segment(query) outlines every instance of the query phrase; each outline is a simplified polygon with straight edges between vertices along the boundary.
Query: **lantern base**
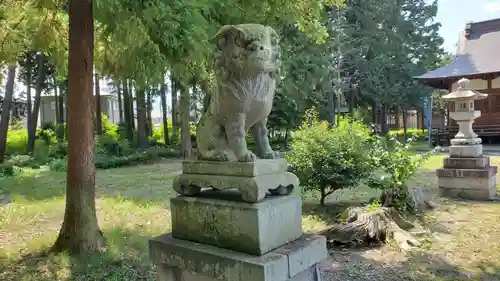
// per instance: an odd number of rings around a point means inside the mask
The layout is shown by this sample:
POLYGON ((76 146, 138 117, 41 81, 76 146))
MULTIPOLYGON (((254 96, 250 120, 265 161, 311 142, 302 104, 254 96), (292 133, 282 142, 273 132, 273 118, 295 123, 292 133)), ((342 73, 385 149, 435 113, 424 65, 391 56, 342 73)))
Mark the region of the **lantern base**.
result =
POLYGON ((443 168, 436 170, 438 178, 439 192, 440 196, 446 197, 467 199, 472 200, 490 200, 497 199, 496 177, 497 173, 497 166, 490 166, 490 161, 489 157, 463 158, 450 157, 443 160, 443 168))
POLYGON ((450 141, 450 142, 452 146, 459 145, 478 145, 482 143, 482 139, 480 138, 455 138, 450 141))
POLYGON ((483 155, 483 148, 481 144, 478 144, 474 145, 453 145, 449 147, 450 156, 453 157, 472 158, 479 157, 483 155))

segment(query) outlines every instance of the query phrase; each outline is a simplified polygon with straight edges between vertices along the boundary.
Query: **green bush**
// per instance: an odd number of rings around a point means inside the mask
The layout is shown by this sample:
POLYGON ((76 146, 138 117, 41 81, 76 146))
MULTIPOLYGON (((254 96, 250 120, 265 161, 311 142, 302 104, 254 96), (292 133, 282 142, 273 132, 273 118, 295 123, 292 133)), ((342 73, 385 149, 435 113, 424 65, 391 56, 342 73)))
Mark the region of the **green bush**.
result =
POLYGON ((11 121, 9 125, 9 130, 22 130, 24 127, 24 121, 22 119, 14 118, 15 119, 11 119, 11 121))
MULTIPOLYGON (((153 130, 151 139, 155 140, 158 142, 163 143, 164 141, 164 128, 162 123, 160 126, 157 126, 153 127, 153 130)), ((169 133, 169 138, 172 133, 172 121, 170 120, 167 121, 169 133)))
POLYGON ((434 154, 435 150, 422 154, 416 155, 411 152, 411 144, 417 140, 416 136, 404 143, 399 141, 395 136, 389 140, 379 137, 374 141, 370 154, 377 168, 377 170, 368 178, 367 183, 370 187, 383 190, 383 194, 380 201, 384 207, 392 207, 402 212, 414 212, 417 208, 416 203, 410 195, 407 184, 409 180, 415 176, 418 168, 420 168, 430 156, 434 154))
POLYGON ((122 140, 120 141, 111 136, 107 135, 101 136, 96 136, 96 154, 100 155, 117 156, 124 156, 133 153, 133 151, 130 146, 127 140, 122 140))
POLYGON ((67 171, 67 159, 65 158, 61 159, 55 159, 50 162, 49 165, 50 170, 59 172, 63 172, 67 171))
POLYGON ((57 141, 57 136, 55 132, 55 130, 47 129, 42 129, 42 128, 37 130, 36 136, 38 140, 42 140, 45 144, 45 145, 49 146, 56 143, 57 141))
POLYGON ((96 155, 95 160, 95 164, 96 168, 101 169, 106 169, 137 165, 146 163, 155 162, 163 158, 174 157, 179 157, 179 152, 168 148, 154 147, 142 152, 136 152, 132 154, 124 156, 117 156, 111 157, 103 155, 96 155))
POLYGON ((40 164, 38 160, 33 157, 31 157, 27 155, 17 155, 8 159, 6 163, 13 166, 20 167, 25 167, 34 168, 36 169, 40 167, 40 164))
POLYGON ((54 122, 45 122, 41 124, 40 129, 41 130, 47 130, 55 132, 55 129, 56 127, 54 122))
POLYGON ((121 138, 119 133, 118 126, 119 125, 113 124, 110 122, 108 117, 104 114, 102 114, 102 119, 101 117, 102 122, 102 126, 103 134, 106 136, 108 136, 116 140, 118 140, 121 138))
POLYGON ((299 178, 306 191, 320 192, 320 204, 324 205, 326 197, 339 189, 355 187, 373 171, 373 163, 369 155, 365 151, 368 147, 371 140, 371 133, 370 129, 358 121, 342 118, 339 124, 334 128, 330 128, 327 122, 319 121, 317 112, 313 109, 306 112, 305 120, 299 128, 292 133, 291 150, 286 156, 291 165, 291 169, 299 178))
MULTIPOLYGON (((428 131, 427 129, 423 130, 422 129, 418 129, 410 128, 412 129, 407 129, 407 137, 409 138, 415 136, 418 138, 416 139, 423 139, 427 137, 428 135, 428 131)), ((397 137, 397 138, 402 140, 404 137, 404 130, 402 129, 398 129, 400 130, 391 130, 389 133, 389 137, 397 137)))
POLYGON ((9 163, 1 163, 0 166, 0 177, 13 176, 14 174, 14 165, 13 165, 9 163))
MULTIPOLYGON (((151 139, 156 141, 156 143, 164 143, 164 131, 163 124, 160 125, 153 128, 153 133, 151 139)), ((171 144, 172 145, 179 145, 180 143, 180 138, 181 136, 180 127, 175 140, 174 139, 173 141, 171 136, 173 131, 172 125, 172 121, 168 119, 168 126, 171 144)), ((190 133, 193 146, 195 146, 196 138, 196 125, 191 123, 190 128, 190 133)))
POLYGON ((7 139, 6 154, 9 155, 17 155, 26 154, 27 150, 27 130, 25 129, 21 129, 19 130, 9 130, 7 134, 7 139))
POLYGON ((56 124, 55 129, 55 133, 58 139, 60 140, 64 140, 66 135, 66 123, 59 123, 61 124, 56 124))

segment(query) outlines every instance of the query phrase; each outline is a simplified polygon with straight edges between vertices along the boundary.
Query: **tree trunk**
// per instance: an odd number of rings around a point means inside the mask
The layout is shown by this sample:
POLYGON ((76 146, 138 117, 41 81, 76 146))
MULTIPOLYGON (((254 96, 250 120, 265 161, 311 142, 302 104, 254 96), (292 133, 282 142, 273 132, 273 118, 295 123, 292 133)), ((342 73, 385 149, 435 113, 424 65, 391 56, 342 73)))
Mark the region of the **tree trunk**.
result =
POLYGON ((408 140, 407 131, 407 111, 403 106, 402 110, 403 122, 403 129, 404 141, 406 144, 407 138, 408 140))
POLYGON ((131 119, 133 119, 132 112, 131 114, 130 107, 130 92, 126 80, 123 84, 123 91, 124 103, 123 107, 124 113, 124 123, 125 121, 127 140, 132 143, 134 137, 134 133, 132 127, 132 123, 131 119))
MULTIPOLYGON (((65 125, 65 138, 67 141, 68 137, 68 125, 69 111, 68 100, 68 96, 69 96, 67 92, 65 103, 65 111, 66 117, 65 122, 66 120, 65 125)), ((69 93, 69 90, 68 91, 69 93)))
POLYGON ((3 163, 5 157, 8 129, 10 118, 10 112, 12 107, 12 103, 14 88, 16 66, 15 64, 8 67, 8 73, 6 85, 4 98, 2 104, 2 109, 0 117, 0 163, 3 163))
POLYGON ((401 113, 400 106, 396 106, 396 110, 395 125, 396 130, 399 130, 401 128, 400 119, 401 113))
POLYGON ((134 132, 136 127, 135 124, 135 118, 134 99, 134 92, 135 90, 137 95, 137 90, 133 85, 132 81, 128 80, 128 86, 129 100, 129 104, 128 104, 130 112, 130 129, 133 133, 134 132))
POLYGON ((190 134, 190 109, 189 92, 188 88, 184 85, 179 84, 181 87, 180 103, 181 125, 181 153, 185 160, 191 157, 192 146, 190 134))
POLYGON ((377 117, 377 104, 374 100, 374 102, 372 102, 371 111, 372 118, 372 122, 375 126, 378 122, 377 117))
POLYGON ((117 81, 117 93, 118 99, 119 115, 120 123, 123 123, 124 121, 122 101, 121 81, 117 81))
POLYGON ((321 187, 320 190, 320 206, 325 206, 326 197, 327 197, 325 188, 323 187, 321 187))
POLYGON ((55 103, 55 118, 56 124, 59 124, 60 117, 58 116, 63 113, 59 111, 59 97, 58 93, 57 84, 55 76, 53 78, 54 101, 55 103))
POLYGON ((335 114, 336 110, 335 105, 335 91, 332 90, 331 93, 328 94, 328 121, 330 125, 331 128, 335 127, 335 114))
POLYGON ((381 117, 382 117, 381 124, 381 130, 383 135, 387 135, 389 131, 389 130, 387 122, 387 114, 388 110, 387 105, 388 104, 384 103, 382 108, 381 117))
POLYGON ((164 131, 164 141, 165 145, 169 145, 170 143, 168 125, 167 105, 166 98, 166 89, 164 80, 163 78, 163 82, 160 87, 160 94, 162 110, 163 127, 164 131))
POLYGON ((100 79, 98 74, 96 72, 95 77, 95 84, 94 82, 95 90, 95 109, 96 127, 96 131, 98 135, 103 135, 102 122, 102 111, 101 107, 100 88, 100 79))
POLYGON ((93 124, 92 119, 93 87, 93 20, 92 1, 69 0, 69 48, 68 71, 69 86, 68 97, 69 114, 68 119, 68 162, 66 203, 64 219, 58 238, 52 248, 53 251, 58 252, 67 250, 70 254, 75 255, 101 250, 105 243, 104 238, 98 224, 95 203, 95 177, 93 124))
POLYGON ((32 69, 33 65, 31 59, 32 57, 30 53, 27 57, 28 57, 27 62, 27 79, 26 83, 27 91, 27 112, 26 117, 27 115, 27 119, 28 135, 29 133, 29 127, 31 122, 32 102, 31 92, 32 76, 32 69))
POLYGON ((41 100, 41 96, 43 84, 45 80, 46 73, 46 69, 44 61, 44 56, 41 52, 37 54, 37 61, 39 69, 38 74, 36 81, 35 96, 33 107, 31 114, 31 121, 28 125, 28 154, 32 154, 34 152, 36 135, 36 129, 38 121, 39 112, 41 100))
POLYGON ((171 104, 172 108, 171 113, 172 119, 172 141, 173 143, 177 142, 178 128, 178 113, 177 115, 178 110, 178 106, 177 89, 178 84, 174 78, 173 79, 173 75, 171 75, 171 104))
POLYGON ((426 125, 425 118, 425 111, 423 108, 422 111, 418 111, 418 116, 420 117, 421 131, 423 134, 425 131, 425 129, 428 129, 426 125))
POLYGON ((60 115, 59 118, 58 123, 61 124, 65 122, 65 116, 64 118, 65 112, 64 107, 65 109, 64 102, 63 88, 61 84, 59 86, 59 103, 58 103, 60 115))
POLYGON ((147 105, 146 103, 147 109, 147 113, 146 111, 147 117, 147 123, 146 121, 147 127, 147 134, 149 138, 150 136, 151 138, 153 129, 152 116, 152 103, 151 90, 148 90, 147 95, 147 105))
POLYGON ((137 144, 138 148, 145 149, 148 147, 148 141, 146 123, 147 114, 146 113, 145 90, 143 89, 139 89, 136 91, 137 107, 137 144))

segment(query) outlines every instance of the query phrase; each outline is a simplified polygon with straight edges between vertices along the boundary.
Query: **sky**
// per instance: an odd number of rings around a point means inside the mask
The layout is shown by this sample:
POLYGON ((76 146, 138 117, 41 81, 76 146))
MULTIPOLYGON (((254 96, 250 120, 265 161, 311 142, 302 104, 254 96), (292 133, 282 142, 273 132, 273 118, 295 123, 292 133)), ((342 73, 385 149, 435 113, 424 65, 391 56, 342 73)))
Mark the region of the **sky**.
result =
POLYGON ((464 28, 466 23, 471 21, 476 22, 488 20, 496 18, 500 18, 500 0, 438 0, 438 14, 436 20, 441 23, 440 33, 444 40, 444 45, 443 46, 446 51, 453 53, 456 51, 456 44, 458 41, 458 35, 464 28))

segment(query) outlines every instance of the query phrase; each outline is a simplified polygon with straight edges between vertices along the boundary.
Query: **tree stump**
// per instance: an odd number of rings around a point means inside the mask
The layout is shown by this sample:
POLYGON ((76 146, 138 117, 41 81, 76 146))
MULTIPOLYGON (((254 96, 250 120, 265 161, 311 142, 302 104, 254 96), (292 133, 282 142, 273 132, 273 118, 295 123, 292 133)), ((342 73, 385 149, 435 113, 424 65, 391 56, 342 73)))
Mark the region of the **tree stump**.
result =
MULTIPOLYGON (((321 234, 326 236, 329 242, 344 244, 361 244, 380 243, 392 238, 404 252, 414 247, 419 247, 421 243, 407 231, 415 226, 403 217, 393 206, 396 198, 401 198, 399 193, 405 189, 395 189, 384 192, 380 199, 382 206, 378 208, 368 207, 350 207, 344 213, 346 220, 346 224, 337 224, 328 229, 321 232, 321 234)), ((420 212, 433 207, 425 198, 425 194, 420 187, 407 188, 406 199, 414 212, 420 212)))
POLYGON ((373 210, 361 207, 350 207, 345 212, 347 215, 347 223, 336 225, 320 233, 326 236, 329 242, 344 244, 364 244, 386 242, 390 237, 398 244, 401 249, 406 250, 411 248, 420 246, 420 242, 415 239, 406 230, 413 228, 413 224, 406 220, 393 208, 381 207, 377 209, 373 210))

